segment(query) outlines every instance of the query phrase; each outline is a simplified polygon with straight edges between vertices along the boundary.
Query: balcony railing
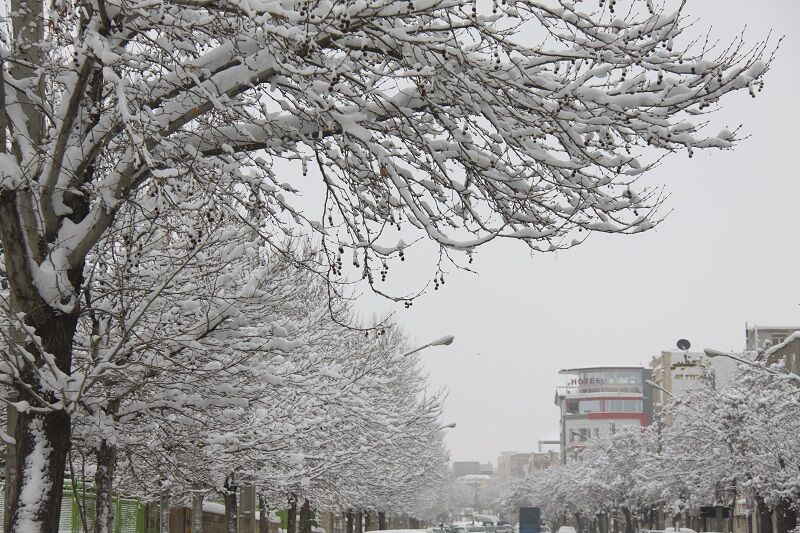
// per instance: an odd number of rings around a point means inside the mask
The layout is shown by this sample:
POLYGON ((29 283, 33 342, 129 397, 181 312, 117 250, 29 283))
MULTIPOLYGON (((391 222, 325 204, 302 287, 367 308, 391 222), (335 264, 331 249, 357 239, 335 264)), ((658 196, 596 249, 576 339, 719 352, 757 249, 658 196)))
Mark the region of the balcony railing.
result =
POLYGON ((643 394, 643 384, 581 384, 579 385, 570 385, 557 387, 558 394, 566 396, 587 394, 609 393, 618 393, 643 394))

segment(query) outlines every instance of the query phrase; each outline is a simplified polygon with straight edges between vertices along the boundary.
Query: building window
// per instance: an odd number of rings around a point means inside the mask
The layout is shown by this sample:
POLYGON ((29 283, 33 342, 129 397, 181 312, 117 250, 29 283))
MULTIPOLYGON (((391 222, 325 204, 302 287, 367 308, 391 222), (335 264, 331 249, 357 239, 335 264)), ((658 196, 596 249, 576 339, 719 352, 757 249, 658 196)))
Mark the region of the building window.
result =
POLYGON ((582 400, 579 404, 579 414, 601 412, 601 400, 582 400))
POLYGON ((606 412, 619 413, 635 413, 642 412, 643 407, 642 400, 606 400, 606 412))
POLYGON ((565 413, 568 414, 577 414, 578 412, 578 401, 574 399, 567 399, 565 405, 565 413))

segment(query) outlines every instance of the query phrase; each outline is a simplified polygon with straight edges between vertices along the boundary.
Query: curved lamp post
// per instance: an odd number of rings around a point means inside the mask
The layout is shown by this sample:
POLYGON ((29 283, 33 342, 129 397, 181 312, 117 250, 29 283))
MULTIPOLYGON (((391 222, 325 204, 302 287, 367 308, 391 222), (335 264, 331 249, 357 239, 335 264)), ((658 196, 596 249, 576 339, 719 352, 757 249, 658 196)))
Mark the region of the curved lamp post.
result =
POLYGON ((406 357, 429 347, 435 346, 450 345, 454 340, 454 335, 447 335, 429 343, 414 349, 401 355, 401 357, 406 357))

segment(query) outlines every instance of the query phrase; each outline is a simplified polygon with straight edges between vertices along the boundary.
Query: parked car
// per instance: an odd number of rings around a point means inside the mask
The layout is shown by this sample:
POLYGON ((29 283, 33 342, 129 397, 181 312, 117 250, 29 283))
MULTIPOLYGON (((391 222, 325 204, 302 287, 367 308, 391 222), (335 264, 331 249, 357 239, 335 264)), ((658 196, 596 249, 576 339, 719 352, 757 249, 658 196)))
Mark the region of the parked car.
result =
POLYGON ((575 528, 571 526, 562 526, 558 529, 558 533, 577 533, 575 528))
POLYGON ((690 528, 685 528, 683 527, 679 528, 678 532, 675 531, 677 530, 673 527, 669 527, 664 529, 664 533, 697 533, 696 531, 690 528))
POLYGON ((551 533, 551 529, 547 526, 546 525, 542 525, 541 527, 540 525, 540 533, 551 533))

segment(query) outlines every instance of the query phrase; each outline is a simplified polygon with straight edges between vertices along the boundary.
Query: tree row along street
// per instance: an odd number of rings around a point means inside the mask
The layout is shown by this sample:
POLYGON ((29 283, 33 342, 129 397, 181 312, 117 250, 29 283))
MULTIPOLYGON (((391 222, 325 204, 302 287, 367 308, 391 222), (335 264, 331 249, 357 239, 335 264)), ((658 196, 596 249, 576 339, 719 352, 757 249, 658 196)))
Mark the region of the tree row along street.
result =
MULTIPOLYGON (((521 0, 482 2, 460 0, 4 0, 0 12, 0 245, 2 249, 2 344, 0 366, 5 415, 5 532, 59 532, 63 503, 94 493, 94 510, 78 506, 82 531, 114 532, 119 495, 161 502, 163 531, 168 507, 203 494, 225 501, 228 533, 236 531, 237 492, 255 485, 263 510, 299 505, 306 522, 311 508, 430 515, 445 493, 447 454, 443 442, 443 391, 432 390, 397 316, 361 317, 353 303, 366 290, 409 308, 419 296, 439 289, 453 270, 468 270, 476 252, 494 239, 515 241, 525 255, 578 247, 591 233, 630 234, 651 230, 662 221, 663 190, 640 182, 641 176, 668 155, 734 148, 740 130, 721 128, 709 115, 733 92, 761 92, 777 42, 705 41, 679 5, 633 0, 584 2, 521 0), (407 275, 411 261, 431 264, 424 277, 407 275)), ((604 481, 610 495, 601 504, 584 497, 569 512, 635 507, 628 492, 604 481)), ((762 486, 762 464, 743 464, 736 491, 762 486)), ((733 454, 743 450, 723 440, 707 452, 733 454)), ((680 438, 665 430, 658 447, 680 446, 680 438)), ((577 480, 559 501, 573 501, 577 480)), ((630 442, 644 447, 650 432, 630 442)))
POLYGON ((704 531, 735 531, 734 518, 742 516, 741 506, 752 506, 753 528, 762 533, 785 533, 796 530, 800 488, 800 379, 782 368, 782 364, 763 352, 748 354, 749 364, 741 364, 728 385, 715 385, 713 373, 706 369, 705 386, 668 399, 656 411, 656 421, 646 428, 634 427, 620 428, 612 434, 587 441, 579 459, 531 473, 528 477, 486 491, 489 503, 513 516, 519 506, 539 506, 551 526, 570 524, 580 531, 603 533, 614 531, 629 533, 646 530, 663 531, 666 526, 704 531))

